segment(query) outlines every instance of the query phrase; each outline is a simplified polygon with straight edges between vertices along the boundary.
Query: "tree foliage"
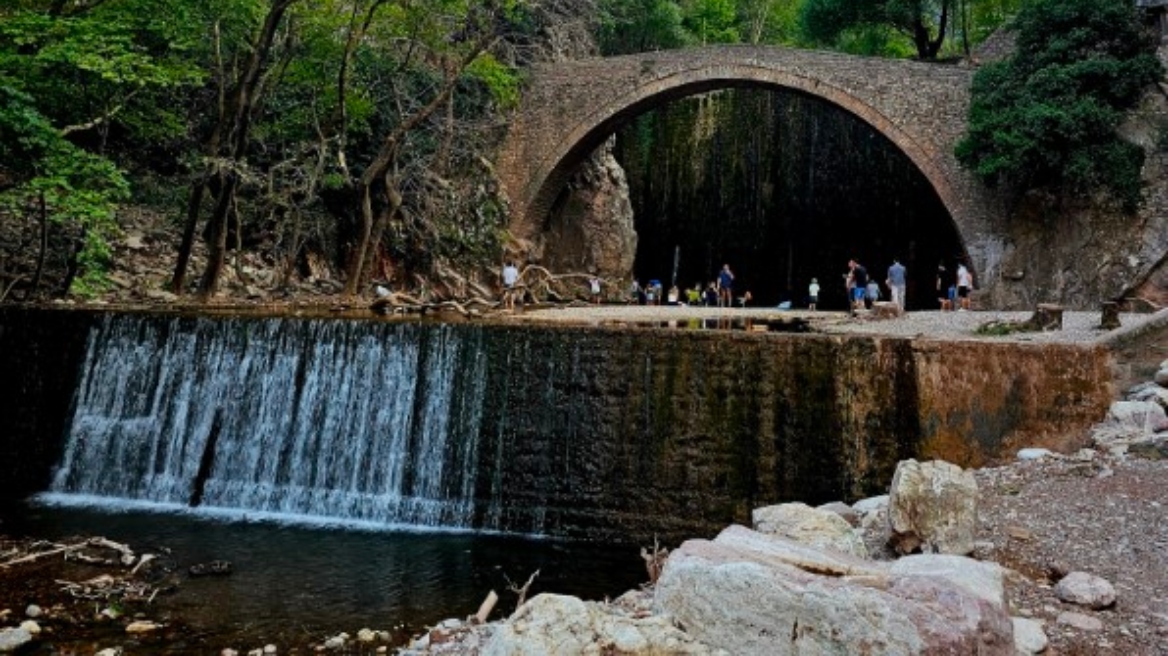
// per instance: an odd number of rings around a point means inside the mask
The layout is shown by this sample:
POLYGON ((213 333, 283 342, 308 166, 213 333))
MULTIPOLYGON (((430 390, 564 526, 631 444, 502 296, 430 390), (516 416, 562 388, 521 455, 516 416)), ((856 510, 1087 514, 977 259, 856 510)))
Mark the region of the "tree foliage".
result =
POLYGON ((832 43, 851 32, 870 32, 882 29, 891 29, 910 39, 920 59, 935 59, 939 53, 950 29, 955 0, 804 0, 799 17, 803 33, 814 42, 832 43))
POLYGON ((1008 60, 983 66, 974 77, 968 132, 957 148, 957 157, 989 184, 1007 181, 1026 189, 1052 185, 1080 195, 1104 188, 1131 210, 1138 202, 1143 151, 1118 137, 1116 130, 1126 110, 1135 105, 1144 89, 1161 78, 1164 72, 1132 4, 1126 0, 1034 0, 1016 18, 1017 52, 1008 60))

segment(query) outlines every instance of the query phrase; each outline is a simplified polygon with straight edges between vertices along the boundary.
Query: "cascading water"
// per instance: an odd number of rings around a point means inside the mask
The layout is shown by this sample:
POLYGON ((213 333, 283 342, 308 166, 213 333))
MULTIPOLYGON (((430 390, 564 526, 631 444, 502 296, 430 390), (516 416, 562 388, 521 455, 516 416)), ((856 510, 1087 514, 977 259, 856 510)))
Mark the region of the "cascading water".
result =
POLYGON ((119 504, 145 502, 170 506, 384 525, 468 528, 473 525, 475 484, 485 376, 485 358, 475 340, 478 333, 445 326, 336 321, 171 319, 164 321, 110 315, 92 329, 64 452, 45 501, 61 503, 119 504))

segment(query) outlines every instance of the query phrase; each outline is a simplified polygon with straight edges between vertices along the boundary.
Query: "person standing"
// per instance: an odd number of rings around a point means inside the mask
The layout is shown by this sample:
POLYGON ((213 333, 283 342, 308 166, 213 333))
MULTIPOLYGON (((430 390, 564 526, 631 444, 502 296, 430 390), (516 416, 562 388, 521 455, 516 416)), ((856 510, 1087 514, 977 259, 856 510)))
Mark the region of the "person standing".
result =
POLYGON ((515 287, 519 278, 519 271, 514 261, 508 260, 502 270, 503 298, 504 304, 507 309, 514 309, 515 301, 515 287))
POLYGON ((808 294, 809 310, 813 311, 817 309, 817 305, 820 288, 816 278, 812 278, 808 288, 808 294))
POLYGON ((599 304, 601 297, 601 279, 594 274, 589 278, 589 284, 591 297, 594 304, 599 304))
POLYGON ((941 311, 954 309, 952 301, 952 295, 951 291, 954 287, 955 281, 952 275, 942 262, 938 264, 936 282, 936 291, 938 301, 941 311))
POLYGON ((900 312, 905 311, 906 287, 906 268, 895 257, 893 263, 889 268, 886 283, 889 287, 891 291, 891 301, 898 306, 900 312))
POLYGON ((970 310, 970 300, 969 295, 973 288, 973 275, 966 266, 964 262, 959 262, 957 270, 957 295, 960 305, 960 310, 970 310))
POLYGON ((868 274, 865 267, 856 260, 852 258, 849 262, 849 268, 851 273, 852 293, 853 293, 852 300, 853 309, 858 310, 865 309, 864 299, 867 292, 868 274))
POLYGON ((733 307, 733 297, 732 293, 734 277, 728 264, 725 263, 718 277, 719 306, 733 307))

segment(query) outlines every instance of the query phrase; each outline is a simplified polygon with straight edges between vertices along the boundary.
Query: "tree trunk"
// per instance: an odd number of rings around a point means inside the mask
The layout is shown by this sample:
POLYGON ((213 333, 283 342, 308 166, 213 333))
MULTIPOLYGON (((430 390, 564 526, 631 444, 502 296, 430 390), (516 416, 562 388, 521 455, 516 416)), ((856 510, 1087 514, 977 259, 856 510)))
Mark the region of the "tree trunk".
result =
POLYGON ((210 299, 218 289, 218 285, 226 259, 228 229, 231 212, 234 206, 234 198, 237 186, 237 175, 229 174, 223 177, 219 197, 208 223, 210 230, 208 260, 198 291, 200 300, 205 301, 210 299))
MULTIPOLYGON (((224 112, 214 133, 227 135, 227 152, 223 155, 233 163, 242 162, 247 150, 251 120, 261 100, 265 89, 263 72, 272 50, 278 28, 287 9, 298 0, 272 0, 260 32, 257 36, 247 60, 237 79, 229 100, 228 111, 224 112)), ((234 171, 224 173, 220 163, 220 184, 214 210, 208 224, 211 234, 208 262, 199 286, 199 295, 205 301, 216 293, 226 257, 228 227, 232 212, 236 210, 235 202, 239 184, 239 173, 234 171)))
POLYGON ((190 196, 188 201, 187 214, 174 272, 171 283, 171 292, 177 295, 183 295, 185 288, 185 279, 193 247, 201 205, 206 191, 206 181, 203 177, 192 183, 190 196))
POLYGON ((346 263, 346 279, 343 294, 349 297, 355 296, 360 285, 360 276, 368 248, 374 222, 374 212, 372 199, 373 191, 370 184, 363 184, 356 193, 359 206, 358 216, 360 221, 355 241, 350 246, 346 263))
POLYGON ((32 283, 31 294, 35 295, 38 291, 42 276, 48 249, 48 229, 47 206, 44 192, 41 192, 38 197, 38 215, 40 231, 37 264, 32 283))

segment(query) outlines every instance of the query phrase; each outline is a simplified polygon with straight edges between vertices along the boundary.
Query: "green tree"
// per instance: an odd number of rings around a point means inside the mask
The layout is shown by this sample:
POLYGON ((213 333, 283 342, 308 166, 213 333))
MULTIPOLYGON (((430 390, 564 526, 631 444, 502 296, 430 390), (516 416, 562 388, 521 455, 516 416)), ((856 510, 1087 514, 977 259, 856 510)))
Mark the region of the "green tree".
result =
POLYGON ((601 50, 605 55, 616 55, 678 48, 688 44, 689 36, 684 25, 684 14, 680 5, 673 0, 600 0, 599 5, 599 39, 601 50))
POLYGON ((812 42, 831 44, 851 31, 859 29, 888 28, 907 37, 913 45, 919 58, 927 60, 935 59, 941 50, 947 33, 955 0, 804 0, 799 15, 801 30, 804 36, 812 42))
POLYGON ((114 162, 117 153, 110 140, 146 142, 164 135, 172 137, 186 130, 181 109, 165 102, 174 91, 198 83, 202 73, 185 54, 196 37, 178 27, 185 3, 141 0, 70 2, 56 1, 23 1, 0 9, 0 86, 3 90, 0 117, 0 191, 8 220, 36 217, 40 233, 36 271, 31 282, 34 289, 40 284, 51 227, 73 236, 75 242, 63 288, 83 295, 100 291, 110 259, 108 240, 116 231, 116 205, 128 196, 128 183, 114 162))
POLYGON ((798 23, 798 12, 801 0, 738 0, 739 31, 745 42, 753 44, 773 44, 792 43, 796 40, 798 23))
POLYGON ((1131 211, 1138 204, 1143 150, 1119 137, 1116 130, 1126 111, 1136 103, 1144 90, 1163 77, 1163 68, 1154 55, 1154 44, 1129 0, 1035 0, 1021 10, 1016 20, 1017 52, 1008 60, 983 66, 974 77, 968 132, 955 151, 959 159, 989 184, 1005 181, 1027 188, 1051 186, 1082 195, 1103 187, 1131 211))
POLYGON ((683 25, 691 36, 692 41, 699 45, 718 43, 735 43, 740 41, 737 25, 738 18, 735 0, 690 0, 683 12, 683 25))

